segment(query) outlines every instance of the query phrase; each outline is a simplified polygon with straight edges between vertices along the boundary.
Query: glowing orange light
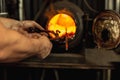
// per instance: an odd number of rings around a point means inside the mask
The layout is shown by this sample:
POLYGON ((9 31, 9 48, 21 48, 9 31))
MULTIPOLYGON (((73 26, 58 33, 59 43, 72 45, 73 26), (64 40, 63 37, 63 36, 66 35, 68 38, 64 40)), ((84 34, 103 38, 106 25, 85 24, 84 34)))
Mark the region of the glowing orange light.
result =
MULTIPOLYGON (((66 32, 69 38, 70 37, 71 37, 75 34, 76 30, 76 26, 74 21, 72 17, 66 14, 58 14, 56 15, 49 21, 47 29, 51 31, 57 32, 55 31, 60 31, 59 36, 59 37, 63 37, 66 36, 66 32)), ((56 37, 54 34, 50 34, 51 37, 54 38, 56 37)))

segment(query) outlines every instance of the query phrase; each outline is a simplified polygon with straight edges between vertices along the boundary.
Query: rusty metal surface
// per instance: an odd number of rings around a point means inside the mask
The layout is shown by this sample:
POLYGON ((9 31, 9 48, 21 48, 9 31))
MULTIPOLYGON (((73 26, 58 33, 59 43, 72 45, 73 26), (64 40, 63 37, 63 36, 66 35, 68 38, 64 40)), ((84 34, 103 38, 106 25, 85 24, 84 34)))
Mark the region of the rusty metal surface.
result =
POLYGON ((95 41, 100 49, 101 48, 111 49, 115 48, 119 45, 120 41, 120 16, 117 12, 110 10, 106 10, 98 14, 98 16, 94 19, 93 26, 93 33, 95 41))

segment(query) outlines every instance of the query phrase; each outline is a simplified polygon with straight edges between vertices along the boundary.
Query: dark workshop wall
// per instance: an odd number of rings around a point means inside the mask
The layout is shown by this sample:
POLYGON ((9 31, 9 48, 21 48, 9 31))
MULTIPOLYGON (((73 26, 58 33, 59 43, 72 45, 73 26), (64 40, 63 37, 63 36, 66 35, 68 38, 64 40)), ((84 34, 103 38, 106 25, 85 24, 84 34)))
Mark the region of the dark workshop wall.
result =
MULTIPOLYGON (((61 0, 24 0, 24 4, 25 12, 26 16, 25 14, 26 19, 34 19, 35 16, 39 10, 40 9, 44 10, 48 4, 53 3, 61 0)), ((96 14, 97 13, 100 11, 104 10, 104 1, 98 0, 92 1, 94 0, 67 0, 75 4, 83 10, 85 14, 86 12, 88 14, 92 17, 94 17, 96 14)), ((41 12, 42 14, 42 11, 41 12)))

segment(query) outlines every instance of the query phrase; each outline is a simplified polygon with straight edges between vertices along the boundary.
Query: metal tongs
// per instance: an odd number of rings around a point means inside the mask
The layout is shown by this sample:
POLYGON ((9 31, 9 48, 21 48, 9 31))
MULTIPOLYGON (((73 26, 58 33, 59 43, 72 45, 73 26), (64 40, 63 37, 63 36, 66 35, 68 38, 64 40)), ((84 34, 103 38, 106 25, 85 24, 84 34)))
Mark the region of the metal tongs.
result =
POLYGON ((35 27, 30 27, 25 30, 29 33, 37 33, 44 32, 48 34, 48 33, 52 33, 53 34, 57 37, 59 37, 59 35, 60 31, 58 30, 56 30, 56 32, 48 30, 40 30, 39 28, 35 27))

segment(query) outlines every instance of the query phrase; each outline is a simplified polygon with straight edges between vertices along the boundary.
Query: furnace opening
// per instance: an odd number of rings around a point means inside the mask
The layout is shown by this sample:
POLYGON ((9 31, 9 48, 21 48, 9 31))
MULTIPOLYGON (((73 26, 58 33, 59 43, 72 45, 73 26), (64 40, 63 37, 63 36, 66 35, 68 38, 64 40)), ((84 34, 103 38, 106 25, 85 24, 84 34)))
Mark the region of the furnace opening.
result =
POLYGON ((52 52, 54 53, 59 52, 57 53, 66 52, 76 52, 81 51, 77 48, 82 48, 81 44, 80 46, 82 39, 83 29, 83 25, 82 21, 83 13, 81 9, 75 5, 71 3, 68 1, 60 1, 56 2, 52 4, 51 4, 46 8, 45 12, 42 17, 43 17, 41 21, 43 22, 41 22, 47 31, 49 31, 48 36, 51 41, 53 44, 52 52))
POLYGON ((74 38, 76 30, 76 25, 74 19, 69 15, 62 13, 58 14, 57 14, 50 19, 47 27, 47 30, 52 31, 52 33, 49 33, 49 34, 51 38, 51 39, 58 40, 65 40, 65 38, 71 39, 74 38), (55 33, 57 34, 52 34, 55 33))

